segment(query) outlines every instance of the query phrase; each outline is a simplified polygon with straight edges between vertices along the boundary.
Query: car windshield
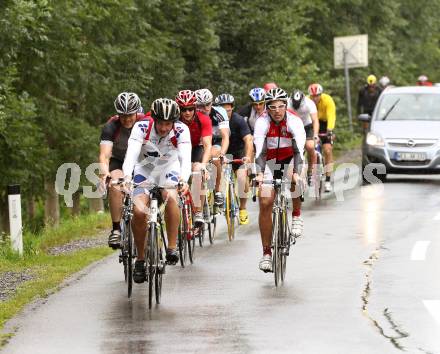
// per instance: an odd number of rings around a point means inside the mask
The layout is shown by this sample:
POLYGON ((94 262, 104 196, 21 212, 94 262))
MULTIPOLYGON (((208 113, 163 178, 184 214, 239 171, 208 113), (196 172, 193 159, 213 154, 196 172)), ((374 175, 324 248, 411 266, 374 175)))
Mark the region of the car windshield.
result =
POLYGON ((424 120, 429 121, 436 120, 440 120, 440 94, 430 93, 404 93, 399 94, 388 94, 384 96, 380 103, 376 117, 377 120, 424 120))

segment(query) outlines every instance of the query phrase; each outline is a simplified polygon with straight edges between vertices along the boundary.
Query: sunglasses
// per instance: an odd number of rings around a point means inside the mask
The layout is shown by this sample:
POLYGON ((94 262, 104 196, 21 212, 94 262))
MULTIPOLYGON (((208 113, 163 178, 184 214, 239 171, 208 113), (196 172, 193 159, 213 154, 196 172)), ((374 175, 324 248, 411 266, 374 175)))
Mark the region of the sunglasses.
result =
POLYGON ((283 104, 279 105, 268 105, 269 110, 274 111, 278 110, 279 109, 281 110, 286 108, 287 105, 286 104, 283 104))
POLYGON ((253 102, 252 104, 255 106, 259 106, 264 105, 265 102, 263 101, 259 102, 253 102))
POLYGON ((195 107, 184 107, 180 109, 181 112, 194 111, 195 109, 195 107))

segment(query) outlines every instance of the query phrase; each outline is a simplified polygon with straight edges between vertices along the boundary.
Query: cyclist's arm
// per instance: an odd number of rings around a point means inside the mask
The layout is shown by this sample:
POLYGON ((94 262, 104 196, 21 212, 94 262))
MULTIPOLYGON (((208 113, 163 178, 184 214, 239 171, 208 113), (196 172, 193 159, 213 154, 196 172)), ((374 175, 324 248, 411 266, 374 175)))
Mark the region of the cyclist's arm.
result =
POLYGON ((99 160, 100 166, 100 176, 107 176, 109 173, 109 161, 112 154, 112 143, 107 141, 101 141, 100 146, 99 160))
POLYGON ((264 171, 265 165, 265 159, 262 153, 267 133, 269 129, 270 123, 266 117, 261 117, 256 120, 254 131, 254 135, 255 155, 256 164, 260 167, 262 171, 264 171))
POLYGON ((329 95, 328 98, 328 102, 326 108, 327 126, 327 130, 330 131, 334 130, 335 126, 336 116, 336 109, 335 104, 333 100, 329 95))
POLYGON ((227 152, 229 145, 229 138, 230 132, 229 127, 227 128, 220 128, 221 138, 222 136, 221 149, 221 155, 225 155, 227 152))
POLYGON ((306 97, 306 99, 305 97, 306 102, 312 122, 313 132, 316 137, 319 135, 319 121, 317 109, 316 104, 310 99, 306 97))
POLYGON ((211 136, 208 136, 202 137, 202 143, 204 150, 202 158, 202 164, 204 164, 206 165, 209 161, 211 157, 212 138, 212 134, 211 136))
POLYGON ((180 174, 180 179, 185 182, 187 182, 191 174, 191 169, 192 165, 191 160, 191 153, 192 147, 190 137, 190 133, 188 127, 185 125, 183 125, 183 131, 178 138, 178 142, 177 146, 179 155, 179 160, 181 165, 180 174))
POLYGON ((130 139, 129 137, 127 151, 125 157, 123 165, 123 172, 124 176, 131 177, 135 166, 138 160, 144 140, 145 136, 144 132, 148 129, 145 124, 152 124, 144 122, 143 127, 140 127, 138 122, 135 124, 131 132, 130 139))
POLYGON ((251 134, 249 134, 243 137, 244 145, 244 154, 246 158, 250 161, 252 160, 253 152, 253 138, 251 134))

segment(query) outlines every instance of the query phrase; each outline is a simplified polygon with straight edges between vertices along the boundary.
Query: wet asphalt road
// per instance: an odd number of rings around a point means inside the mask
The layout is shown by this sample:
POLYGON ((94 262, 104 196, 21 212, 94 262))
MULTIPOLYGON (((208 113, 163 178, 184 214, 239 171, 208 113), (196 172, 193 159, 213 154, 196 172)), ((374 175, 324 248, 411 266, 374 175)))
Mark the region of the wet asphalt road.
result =
POLYGON ((8 328, 18 326, 17 332, 4 349, 5 353, 290 353, 440 353, 440 178, 434 177, 427 179, 399 177, 386 184, 382 194, 377 186, 357 188, 344 194, 345 201, 325 200, 318 205, 309 202, 303 213, 306 230, 288 259, 287 280, 283 286, 275 289, 272 275, 259 272, 260 245, 255 204, 251 206, 251 225, 240 227, 235 242, 227 242, 223 232, 214 246, 196 249, 196 263, 188 268, 168 267, 164 282, 162 305, 148 311, 146 284, 135 286, 133 299, 127 300, 122 268, 114 255, 93 267, 90 272, 48 298, 46 302, 9 323, 8 328))

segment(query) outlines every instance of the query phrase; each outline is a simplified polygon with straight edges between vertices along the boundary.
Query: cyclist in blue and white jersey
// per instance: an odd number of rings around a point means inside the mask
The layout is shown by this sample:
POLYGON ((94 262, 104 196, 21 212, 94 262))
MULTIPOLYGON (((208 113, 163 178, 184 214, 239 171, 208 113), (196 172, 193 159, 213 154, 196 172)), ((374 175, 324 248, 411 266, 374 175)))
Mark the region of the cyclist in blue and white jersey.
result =
MULTIPOLYGON (((205 88, 206 89, 200 89, 195 91, 197 109, 210 117, 212 125, 212 139, 211 158, 223 157, 227 152, 229 145, 229 137, 230 133, 228 116, 226 110, 221 107, 213 107, 213 96, 210 90, 205 88)), ((215 198, 215 203, 220 206, 224 204, 224 199, 223 194, 220 189, 220 184, 222 176, 222 167, 220 161, 217 160, 213 162, 216 167, 215 198)))

